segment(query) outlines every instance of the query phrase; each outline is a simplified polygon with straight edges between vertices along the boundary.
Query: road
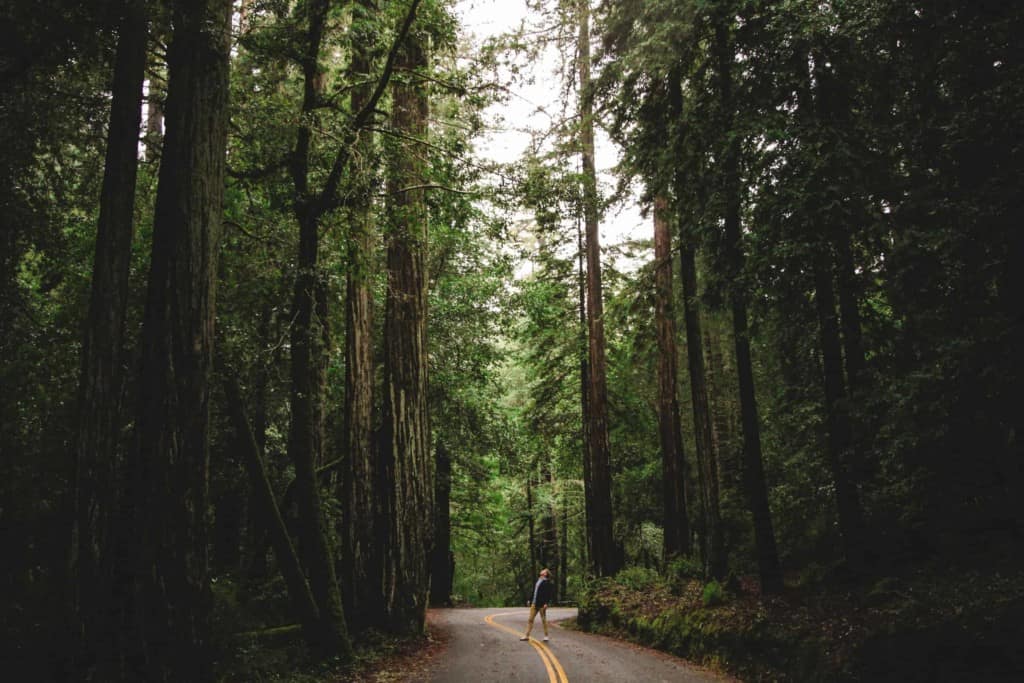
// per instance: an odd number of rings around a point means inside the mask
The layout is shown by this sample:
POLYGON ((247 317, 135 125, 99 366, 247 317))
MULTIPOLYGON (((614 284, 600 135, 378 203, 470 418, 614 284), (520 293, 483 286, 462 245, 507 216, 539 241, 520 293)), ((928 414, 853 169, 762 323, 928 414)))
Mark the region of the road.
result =
POLYGON ((559 628, 557 622, 576 616, 575 608, 549 608, 550 642, 542 642, 543 630, 538 616, 530 642, 518 640, 525 630, 528 608, 488 608, 484 609, 446 609, 429 611, 431 627, 445 631, 448 640, 446 650, 435 658, 430 668, 416 679, 425 683, 586 683, 615 682, 672 683, 725 682, 733 679, 706 670, 669 655, 613 639, 559 628))

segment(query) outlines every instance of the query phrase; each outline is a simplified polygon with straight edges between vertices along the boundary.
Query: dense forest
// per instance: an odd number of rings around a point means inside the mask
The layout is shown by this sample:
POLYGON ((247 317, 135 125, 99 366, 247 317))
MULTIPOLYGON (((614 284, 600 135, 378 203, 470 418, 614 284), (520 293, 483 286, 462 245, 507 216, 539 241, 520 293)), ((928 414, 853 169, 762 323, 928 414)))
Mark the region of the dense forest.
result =
POLYGON ((454 0, 0 0, 0 662, 5 680, 160 681, 259 680, 275 647, 291 666, 345 667, 387 639, 422 636, 428 605, 524 605, 539 568, 552 569, 560 603, 584 602, 603 581, 694 581, 707 595, 747 593, 765 602, 798 595, 874 596, 915 576, 979 592, 981 610, 995 610, 981 584, 1024 602, 1024 229, 1024 5, 998 0, 529 0, 527 20, 503 33, 473 40, 454 0), (518 159, 499 163, 478 151, 501 124, 493 118, 531 77, 559 98, 518 159), (642 208, 644 231, 609 238, 609 218, 632 201, 642 208), (599 146, 613 145, 619 162, 609 171, 596 163, 599 146))

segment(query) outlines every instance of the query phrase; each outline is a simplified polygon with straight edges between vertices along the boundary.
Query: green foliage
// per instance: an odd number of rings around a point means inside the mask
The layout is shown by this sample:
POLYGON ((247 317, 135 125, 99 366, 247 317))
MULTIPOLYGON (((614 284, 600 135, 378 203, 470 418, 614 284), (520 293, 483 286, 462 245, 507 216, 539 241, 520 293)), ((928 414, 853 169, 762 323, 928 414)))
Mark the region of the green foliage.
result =
POLYGON ((723 587, 718 581, 712 580, 705 585, 702 592, 702 604, 706 607, 714 607, 722 604, 725 600, 725 596, 723 587))
POLYGON ((622 570, 615 575, 616 582, 633 590, 641 591, 650 587, 659 582, 661 577, 656 571, 644 567, 634 566, 622 570))

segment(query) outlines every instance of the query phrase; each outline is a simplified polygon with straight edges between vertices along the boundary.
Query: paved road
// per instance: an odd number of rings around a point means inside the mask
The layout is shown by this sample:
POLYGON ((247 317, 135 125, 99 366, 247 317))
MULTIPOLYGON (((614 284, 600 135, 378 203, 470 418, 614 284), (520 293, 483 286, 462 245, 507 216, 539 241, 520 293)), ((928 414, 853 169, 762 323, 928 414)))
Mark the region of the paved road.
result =
POLYGON ((447 650, 436 657, 429 671, 422 674, 424 683, 586 683, 615 682, 672 683, 723 682, 729 679, 665 654, 612 639, 559 628, 556 622, 576 616, 576 610, 571 608, 552 608, 548 611, 551 641, 542 643, 543 630, 538 616, 530 641, 524 642, 517 639, 525 630, 528 608, 490 608, 430 610, 430 623, 448 634, 447 650))

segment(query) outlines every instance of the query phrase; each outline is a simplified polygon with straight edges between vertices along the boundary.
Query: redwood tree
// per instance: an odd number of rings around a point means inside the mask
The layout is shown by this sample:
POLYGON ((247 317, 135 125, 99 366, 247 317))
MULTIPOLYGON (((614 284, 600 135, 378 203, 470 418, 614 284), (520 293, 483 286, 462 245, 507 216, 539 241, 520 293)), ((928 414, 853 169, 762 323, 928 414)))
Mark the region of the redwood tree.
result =
POLYGON ((168 54, 169 75, 166 126, 156 203, 152 256, 142 334, 142 360, 136 438, 121 525, 119 571, 125 580, 116 584, 123 621, 118 659, 123 663, 107 673, 109 680, 202 681, 212 678, 209 626, 210 592, 208 569, 208 421, 209 377, 212 363, 217 252, 224 192, 231 3, 227 0, 176 2, 173 7, 175 28, 168 54))
POLYGON ((406 145, 393 145, 389 159, 387 249, 387 292, 384 329, 384 381, 383 416, 379 447, 378 479, 381 514, 378 542, 385 548, 384 585, 390 630, 400 633, 422 633, 429 590, 429 560, 433 546, 434 467, 431 456, 427 407, 426 287, 427 215, 423 185, 425 164, 423 146, 427 139, 428 101, 419 72, 428 66, 427 37, 419 28, 408 33, 398 51, 395 67, 403 79, 393 84, 392 125, 406 145))

